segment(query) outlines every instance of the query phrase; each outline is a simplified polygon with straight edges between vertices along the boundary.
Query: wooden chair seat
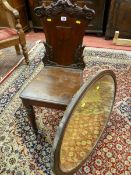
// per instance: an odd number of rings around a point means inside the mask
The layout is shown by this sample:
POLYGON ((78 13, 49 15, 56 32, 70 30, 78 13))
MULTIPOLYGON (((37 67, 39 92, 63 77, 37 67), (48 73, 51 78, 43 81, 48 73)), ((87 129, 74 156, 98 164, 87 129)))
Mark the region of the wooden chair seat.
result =
POLYGON ((1 29, 0 32, 0 41, 8 39, 10 39, 10 37, 17 36, 17 31, 15 29, 9 28, 3 28, 5 29, 1 29))
MULTIPOLYGON (((6 48, 8 46, 9 47, 18 45, 19 41, 19 37, 16 30, 15 29, 5 28, 6 29, 1 29, 0 32, 0 49, 6 48)), ((16 50, 17 54, 20 54, 20 50, 18 50, 20 49, 16 50)))
POLYGON ((44 68, 31 82, 23 91, 20 96, 22 100, 24 106, 26 107, 30 121, 34 121, 33 122, 33 124, 31 123, 35 131, 37 131, 37 128, 35 122, 35 116, 34 111, 32 106, 34 105, 39 106, 43 106, 51 108, 61 109, 65 110, 72 97, 82 84, 82 70, 72 69, 70 68, 54 67, 49 66, 44 68))

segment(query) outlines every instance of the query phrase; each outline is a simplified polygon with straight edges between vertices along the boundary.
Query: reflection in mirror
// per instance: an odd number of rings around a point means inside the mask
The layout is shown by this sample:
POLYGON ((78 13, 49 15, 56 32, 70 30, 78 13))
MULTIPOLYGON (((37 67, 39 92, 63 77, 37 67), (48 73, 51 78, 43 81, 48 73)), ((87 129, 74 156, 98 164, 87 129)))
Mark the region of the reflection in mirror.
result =
POLYGON ((115 85, 113 77, 108 74, 104 76, 95 81, 87 88, 74 108, 69 120, 66 128, 65 129, 63 138, 60 151, 60 169, 64 172, 68 172, 72 170, 78 166, 84 160, 85 160, 92 150, 93 148, 96 144, 104 128, 112 108, 113 103, 114 99, 115 89, 115 85))

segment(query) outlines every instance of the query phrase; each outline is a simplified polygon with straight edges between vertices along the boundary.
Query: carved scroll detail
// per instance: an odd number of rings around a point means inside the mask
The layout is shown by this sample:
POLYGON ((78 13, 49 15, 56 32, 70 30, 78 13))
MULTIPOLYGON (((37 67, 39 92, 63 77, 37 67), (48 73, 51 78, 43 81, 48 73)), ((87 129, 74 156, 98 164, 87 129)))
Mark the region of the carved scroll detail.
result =
POLYGON ((75 51, 74 58, 74 62, 76 66, 76 68, 81 68, 82 70, 85 66, 83 59, 83 51, 85 47, 86 46, 83 46, 79 45, 75 51))
POLYGON ((75 4, 74 4, 68 0, 59 0, 56 2, 54 2, 50 5, 46 7, 45 6, 43 2, 42 6, 35 8, 35 10, 34 10, 37 16, 44 17, 51 17, 59 15, 63 12, 64 12, 70 16, 71 17, 77 17, 78 19, 91 20, 93 17, 95 13, 94 10, 87 8, 86 4, 83 8, 82 8, 78 6, 75 4))
POLYGON ((86 47, 84 46, 79 45, 76 50, 74 54, 74 64, 72 64, 68 66, 60 65, 57 63, 53 61, 50 60, 53 60, 53 50, 52 46, 51 46, 45 42, 44 41, 45 50, 45 54, 42 60, 45 66, 53 66, 64 67, 71 68, 80 69, 84 69, 85 65, 83 59, 83 55, 82 57, 83 49, 86 47))
POLYGON ((44 41, 45 50, 45 54, 42 60, 45 66, 58 66, 58 64, 50 60, 53 60, 53 50, 52 46, 45 42, 44 41))
POLYGON ((44 42, 45 50, 45 54, 42 60, 44 64, 49 65, 47 64, 51 61, 49 60, 53 60, 53 50, 52 45, 51 47, 48 43, 44 42))

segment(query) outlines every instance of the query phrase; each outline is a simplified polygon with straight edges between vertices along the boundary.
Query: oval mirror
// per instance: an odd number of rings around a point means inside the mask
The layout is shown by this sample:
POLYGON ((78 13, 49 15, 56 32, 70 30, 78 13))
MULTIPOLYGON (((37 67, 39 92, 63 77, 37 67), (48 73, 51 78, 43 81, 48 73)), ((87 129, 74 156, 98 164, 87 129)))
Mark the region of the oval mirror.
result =
POLYGON ((78 171, 78 170, 87 159, 92 152, 100 138, 109 118, 114 102, 115 95, 116 91, 116 87, 115 74, 110 70, 105 70, 100 72, 94 77, 83 84, 83 85, 80 89, 75 95, 68 106, 60 123, 54 140, 52 155, 52 160, 51 160, 53 172, 57 175, 69 175, 73 174, 78 171))

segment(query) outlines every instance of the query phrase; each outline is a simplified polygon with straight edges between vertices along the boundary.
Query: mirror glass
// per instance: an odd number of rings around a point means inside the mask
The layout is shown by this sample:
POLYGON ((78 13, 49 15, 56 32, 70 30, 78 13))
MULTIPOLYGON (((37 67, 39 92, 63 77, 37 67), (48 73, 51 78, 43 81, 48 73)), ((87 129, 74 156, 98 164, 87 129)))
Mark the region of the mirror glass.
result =
POLYGON ((78 166, 82 161, 86 159, 91 152, 92 150, 95 146, 108 120, 108 118, 110 114, 114 100, 115 90, 115 85, 114 80, 111 75, 106 75, 96 80, 85 90, 83 94, 77 102, 71 114, 70 118, 66 127, 64 133, 60 150, 60 162, 59 166, 63 172, 68 172, 72 170, 78 166))

